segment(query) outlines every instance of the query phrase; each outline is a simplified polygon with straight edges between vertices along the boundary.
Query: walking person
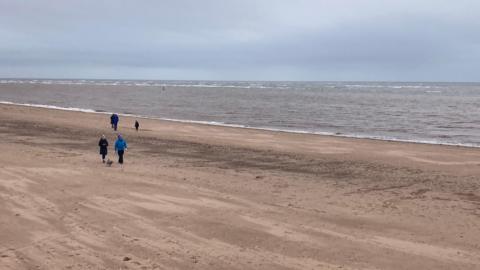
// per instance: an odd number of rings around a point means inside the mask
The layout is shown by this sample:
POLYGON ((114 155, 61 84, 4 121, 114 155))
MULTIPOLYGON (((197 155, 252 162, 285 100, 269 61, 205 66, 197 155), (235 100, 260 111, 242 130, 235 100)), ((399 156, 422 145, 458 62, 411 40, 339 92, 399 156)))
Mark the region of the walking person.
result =
POLYGON ((100 154, 102 157, 102 162, 105 163, 105 158, 107 155, 108 149, 108 145, 109 145, 107 140, 105 136, 106 135, 102 135, 99 141, 98 145, 100 149, 100 154))
POLYGON ((140 125, 138 121, 136 119, 135 124, 136 125, 134 125, 137 132, 138 132, 139 127, 140 125))
POLYGON ((119 120, 119 116, 116 114, 112 114, 111 118, 112 126, 115 131, 117 131, 118 124, 119 120))
POLYGON ((123 158, 125 150, 127 150, 127 144, 120 134, 119 134, 117 139, 115 143, 115 150, 118 154, 118 162, 119 164, 123 164, 123 158))
POLYGON ((114 129, 114 115, 113 113, 110 117, 110 120, 112 121, 110 121, 112 129, 113 127, 114 129))

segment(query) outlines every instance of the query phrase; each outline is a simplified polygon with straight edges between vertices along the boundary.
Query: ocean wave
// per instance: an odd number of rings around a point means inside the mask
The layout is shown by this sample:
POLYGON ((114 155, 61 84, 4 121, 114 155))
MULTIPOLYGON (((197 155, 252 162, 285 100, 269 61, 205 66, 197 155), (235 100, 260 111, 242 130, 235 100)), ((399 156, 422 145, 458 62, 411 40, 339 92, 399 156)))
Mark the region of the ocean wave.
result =
MULTIPOLYGON (((440 86, 426 85, 393 85, 373 84, 355 84, 353 85, 349 84, 345 84, 344 87, 349 88, 378 88, 397 89, 429 89, 434 88, 432 89, 440 88, 440 86)), ((342 85, 337 86, 341 88, 342 85)))
MULTIPOLYGON (((179 119, 156 117, 141 115, 130 113, 116 113, 121 116, 132 117, 143 119, 161 120, 166 121, 184 123, 226 127, 247 129, 268 131, 275 132, 280 132, 300 134, 306 134, 349 138, 360 139, 367 139, 385 141, 400 142, 424 144, 454 146, 480 148, 480 144, 468 143, 462 143, 448 142, 431 139, 432 140, 412 139, 405 139, 386 136, 354 134, 344 134, 337 132, 314 131, 306 130, 299 130, 270 127, 255 127, 238 124, 232 124, 214 121, 204 121, 179 119)), ((68 111, 74 111, 87 113, 106 114, 110 115, 114 112, 107 112, 109 111, 70 107, 62 107, 51 105, 23 103, 18 103, 7 101, 0 101, 1 104, 32 107, 50 109, 68 111)))
POLYGON ((0 80, 0 84, 33 84, 56 85, 85 85, 108 86, 126 86, 149 87, 185 87, 208 88, 220 88, 259 89, 288 89, 292 88, 291 86, 281 85, 264 85, 256 83, 248 83, 236 85, 232 84, 204 83, 183 83, 163 82, 141 81, 125 81, 121 80, 111 81, 82 80, 28 80, 6 79, 0 80))
POLYGON ((0 84, 34 84, 57 85, 85 85, 108 86, 125 86, 148 87, 173 87, 216 88, 256 89, 314 89, 318 88, 349 89, 381 88, 386 89, 434 89, 441 88, 441 86, 424 84, 420 83, 416 84, 389 84, 363 83, 353 84, 346 82, 317 82, 307 86, 303 84, 298 84, 294 82, 289 83, 275 82, 266 82, 244 81, 234 82, 194 81, 161 81, 147 80, 143 81, 139 80, 91 80, 81 79, 69 80, 47 79, 0 79, 0 84))

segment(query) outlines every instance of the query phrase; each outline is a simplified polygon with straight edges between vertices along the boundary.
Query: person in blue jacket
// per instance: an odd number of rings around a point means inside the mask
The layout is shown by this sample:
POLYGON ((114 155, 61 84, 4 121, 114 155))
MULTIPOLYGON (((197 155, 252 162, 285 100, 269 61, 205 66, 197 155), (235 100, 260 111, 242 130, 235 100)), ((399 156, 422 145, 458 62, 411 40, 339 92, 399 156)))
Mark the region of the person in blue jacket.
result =
POLYGON ((116 114, 112 114, 111 119, 112 128, 116 131, 117 131, 117 128, 119 120, 119 116, 116 114))
POLYGON ((115 143, 115 150, 118 154, 119 160, 118 158, 118 163, 121 164, 123 164, 123 158, 125 150, 127 150, 127 144, 120 134, 119 134, 117 139, 115 143))

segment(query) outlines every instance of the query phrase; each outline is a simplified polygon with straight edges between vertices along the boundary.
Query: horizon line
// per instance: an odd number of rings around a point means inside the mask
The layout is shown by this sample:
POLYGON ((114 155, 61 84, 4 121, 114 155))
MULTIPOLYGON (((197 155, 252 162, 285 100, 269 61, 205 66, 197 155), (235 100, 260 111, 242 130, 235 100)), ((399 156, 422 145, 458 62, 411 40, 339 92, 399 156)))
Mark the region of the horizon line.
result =
POLYGON ((214 82, 321 82, 359 82, 366 83, 370 82, 379 83, 480 83, 480 81, 432 81, 428 80, 424 81, 392 80, 237 80, 223 79, 219 80, 207 79, 151 79, 117 78, 79 78, 81 77, 73 78, 62 78, 40 77, 0 77, 0 80, 94 80, 106 80, 129 81, 192 81, 207 82, 205 81, 214 82))

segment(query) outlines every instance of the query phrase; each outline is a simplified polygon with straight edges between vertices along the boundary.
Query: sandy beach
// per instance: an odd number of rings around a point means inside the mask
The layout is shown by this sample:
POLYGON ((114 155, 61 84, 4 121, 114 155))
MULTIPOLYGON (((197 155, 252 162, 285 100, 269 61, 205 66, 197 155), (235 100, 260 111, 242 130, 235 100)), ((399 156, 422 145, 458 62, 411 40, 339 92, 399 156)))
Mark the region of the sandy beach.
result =
MULTIPOLYGON (((0 269, 318 269, 480 269, 480 149, 460 147, 392 142, 254 130, 140 119, 140 132, 133 129, 134 118, 121 117, 119 129, 129 144, 123 168, 115 162, 111 168, 102 164, 97 145, 100 136, 105 133, 112 147, 116 135, 109 126, 109 115, 56 110, 0 104, 0 269)), ((108 158, 117 161, 110 146, 108 158)))

